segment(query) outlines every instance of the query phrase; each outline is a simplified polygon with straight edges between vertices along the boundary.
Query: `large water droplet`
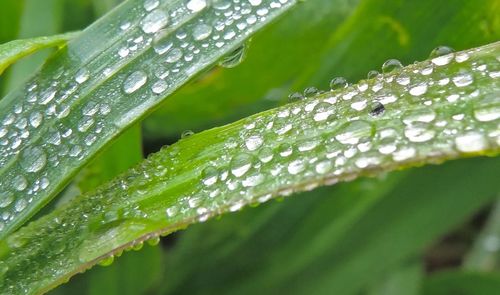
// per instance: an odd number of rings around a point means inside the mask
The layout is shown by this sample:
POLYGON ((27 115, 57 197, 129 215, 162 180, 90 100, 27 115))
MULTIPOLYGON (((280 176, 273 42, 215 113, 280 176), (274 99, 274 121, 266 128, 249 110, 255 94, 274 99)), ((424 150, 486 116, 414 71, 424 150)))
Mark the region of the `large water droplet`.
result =
POLYGON ((205 0, 190 0, 187 4, 187 8, 193 12, 197 12, 202 10, 203 9, 207 6, 207 4, 205 0))
POLYGON ((161 10, 154 10, 145 17, 144 18, 141 22, 141 27, 144 32, 148 34, 156 33, 157 32, 168 24, 168 16, 161 10))
POLYGON ((125 93, 130 94, 136 91, 142 87, 147 81, 147 76, 145 72, 141 71, 135 71, 126 78, 123 85, 123 89, 125 93))
POLYGON ((329 84, 331 90, 342 89, 347 87, 348 85, 348 83, 346 79, 342 77, 335 77, 337 78, 333 78, 330 82, 330 86, 329 84))
POLYGON ((455 137, 455 143, 458 150, 465 153, 475 152, 479 152, 486 149, 488 145, 488 143, 484 135, 480 133, 472 131, 462 135, 455 137))
POLYGON ((204 24, 199 24, 194 28, 193 33, 193 38, 198 41, 203 40, 209 37, 212 32, 212 27, 208 25, 204 24))
POLYGON ((25 171, 33 173, 39 171, 45 167, 47 160, 47 156, 45 152, 41 148, 35 147, 28 147, 22 151, 20 163, 21 166, 25 171))
POLYGON ((399 60, 395 59, 388 59, 382 66, 382 72, 385 73, 389 73, 397 69, 399 69, 403 67, 402 63, 399 60))
POLYGON ((355 144, 359 143, 362 138, 366 138, 371 137, 373 128, 371 124, 365 121, 361 120, 357 120, 350 122, 346 123, 339 129, 338 134, 334 137, 343 144, 355 144))
POLYGON ((244 153, 242 153, 233 157, 230 163, 230 166, 231 172, 234 176, 239 177, 243 176, 251 167, 252 163, 252 156, 248 154, 244 153))

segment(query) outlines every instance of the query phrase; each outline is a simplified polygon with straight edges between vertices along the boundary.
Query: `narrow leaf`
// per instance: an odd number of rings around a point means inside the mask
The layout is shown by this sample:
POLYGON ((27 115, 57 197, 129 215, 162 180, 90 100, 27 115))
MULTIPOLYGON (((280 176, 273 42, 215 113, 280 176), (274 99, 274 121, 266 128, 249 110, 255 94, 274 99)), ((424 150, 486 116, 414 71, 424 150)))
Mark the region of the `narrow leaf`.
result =
POLYGON ((121 5, 88 28, 57 54, 35 77, 0 101, 0 181, 2 205, 0 209, 0 215, 4 217, 0 225, 0 238, 17 228, 59 192, 74 174, 103 147, 165 98, 195 75, 213 65, 225 55, 235 50, 253 33, 294 5, 297 0, 283 0, 279 2, 268 0, 246 2, 193 0, 155 1, 129 0, 121 5))
POLYGON ((499 99, 500 42, 479 48, 442 56, 393 71, 350 87, 319 94, 314 97, 261 113, 230 125, 210 130, 187 138, 149 158, 140 165, 95 192, 79 198, 8 237, 0 250, 2 260, 3 284, 0 290, 6 293, 19 293, 25 290, 40 292, 50 288, 108 256, 161 234, 172 232, 194 222, 202 222, 215 215, 230 211, 236 211, 248 204, 264 202, 275 196, 286 196, 296 191, 310 190, 317 186, 401 168, 484 154, 495 155, 500 152, 499 99))
POLYGON ((29 39, 16 40, 0 45, 0 75, 9 66, 14 63, 18 60, 37 51, 45 48, 54 47, 60 47, 66 43, 69 40, 77 36, 79 33, 73 32, 74 33, 69 33, 52 36, 44 37, 40 37, 29 39))

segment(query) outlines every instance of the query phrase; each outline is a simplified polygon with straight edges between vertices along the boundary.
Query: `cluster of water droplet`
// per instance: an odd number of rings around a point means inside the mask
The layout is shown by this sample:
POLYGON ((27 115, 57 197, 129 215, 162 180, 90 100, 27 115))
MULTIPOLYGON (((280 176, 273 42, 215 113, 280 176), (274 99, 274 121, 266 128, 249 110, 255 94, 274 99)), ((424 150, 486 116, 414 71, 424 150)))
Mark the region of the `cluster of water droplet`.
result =
POLYGON ((96 25, 96 33, 91 36, 110 40, 101 44, 94 40, 78 39, 68 45, 67 55, 49 65, 22 90, 10 94, 0 102, 1 108, 11 110, 0 118, 0 166, 4 172, 0 181, 0 232, 31 203, 37 203, 56 190, 62 180, 74 173, 82 161, 86 161, 113 136, 186 81, 194 74, 209 66, 214 57, 233 52, 223 63, 232 67, 242 56, 241 50, 235 50, 248 35, 295 2, 295 0, 146 0, 127 3, 121 16, 125 21, 102 30, 96 25), (86 65, 76 72, 69 70, 75 64, 86 65), (87 50, 89 45, 84 42, 91 42, 96 50, 87 50), (97 85, 91 81, 107 81, 97 85))
MULTIPOLYGON (((263 202, 275 195, 288 195, 296 190, 311 189, 322 183, 331 183, 357 175, 362 171, 386 169, 406 163, 417 163, 424 159, 434 158, 438 161, 465 153, 477 153, 500 148, 500 71, 500 56, 496 55, 479 55, 474 51, 454 53, 444 48, 440 48, 432 53, 430 60, 404 69, 398 60, 388 60, 382 67, 382 74, 370 72, 371 80, 364 80, 350 87, 344 78, 334 78, 331 83, 332 91, 322 92, 313 87, 307 88, 303 94, 295 93, 289 97, 293 102, 268 115, 247 119, 244 128, 225 141, 218 158, 212 159, 200 173, 200 187, 194 187, 192 194, 183 197, 180 202, 165 211, 169 219, 182 220, 189 216, 204 221, 210 216, 229 210, 234 211, 247 204, 263 202), (481 82, 489 86, 480 89, 481 82)), ((159 155, 158 161, 165 160, 159 155)))

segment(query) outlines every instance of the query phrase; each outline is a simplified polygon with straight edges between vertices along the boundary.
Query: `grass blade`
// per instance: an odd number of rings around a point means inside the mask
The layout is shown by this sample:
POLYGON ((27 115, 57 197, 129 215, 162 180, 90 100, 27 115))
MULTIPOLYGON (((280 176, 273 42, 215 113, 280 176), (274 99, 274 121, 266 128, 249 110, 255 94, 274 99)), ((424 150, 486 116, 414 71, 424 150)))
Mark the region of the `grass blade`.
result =
POLYGON ((18 60, 39 50, 51 47, 60 47, 64 45, 69 40, 77 36, 79 33, 65 33, 67 34, 54 35, 56 36, 39 37, 35 38, 18 40, 13 41, 0 45, 0 75, 9 66, 14 63, 18 60))
POLYGON ((500 151, 500 136, 498 104, 500 84, 498 80, 500 43, 495 43, 475 49, 437 57, 402 69, 398 69, 357 85, 320 94, 310 98, 256 115, 230 125, 210 130, 187 138, 149 158, 145 162, 94 192, 79 198, 8 237, 0 250, 3 269, 1 290, 6 293, 24 290, 44 291, 105 258, 160 234, 174 231, 194 222, 202 222, 215 215, 230 211, 236 211, 248 204, 264 202, 275 196, 285 196, 297 191, 309 190, 317 186, 401 168, 478 155, 497 155, 500 151))
POLYGON ((271 0, 242 3, 238 0, 224 4, 202 0, 148 1, 128 0, 88 28, 63 49, 33 78, 24 86, 13 92, 0 101, 0 121, 3 125, 0 129, 0 182, 2 203, 0 214, 5 217, 0 224, 0 239, 21 225, 60 191, 73 175, 103 147, 166 97, 198 73, 206 69, 237 48, 257 30, 277 17, 295 4, 297 0, 283 0, 277 5, 271 0))

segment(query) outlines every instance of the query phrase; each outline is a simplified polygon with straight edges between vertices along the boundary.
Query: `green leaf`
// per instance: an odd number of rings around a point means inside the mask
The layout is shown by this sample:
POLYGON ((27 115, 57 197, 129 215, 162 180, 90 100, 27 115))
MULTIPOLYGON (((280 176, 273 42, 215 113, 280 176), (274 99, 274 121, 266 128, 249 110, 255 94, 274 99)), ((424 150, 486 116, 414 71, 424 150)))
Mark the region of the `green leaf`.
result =
MULTIPOLYGON (((474 49, 435 57, 430 60, 392 71, 354 86, 319 94, 313 97, 264 112, 232 124, 193 135, 162 151, 95 192, 83 196, 20 230, 7 238, 0 252, 4 269, 2 290, 13 292, 24 289, 39 291, 46 290, 106 257, 162 233, 169 233, 197 221, 206 221, 209 217, 229 211, 237 211, 246 205, 264 202, 275 196, 286 196, 296 191, 310 190, 317 186, 407 167, 484 154, 495 155, 500 151, 500 132, 498 124, 498 73, 500 66, 498 59, 500 42, 474 49)), ((439 188, 442 195, 449 188, 439 188)))
POLYGON ((498 189, 497 175, 500 171, 500 158, 479 158, 451 162, 440 165, 393 173, 378 179, 362 179, 328 188, 322 188, 277 204, 271 204, 225 217, 220 221, 215 220, 203 225, 195 225, 184 232, 166 258, 163 277, 170 278, 158 287, 160 294, 358 294, 364 289, 380 283, 381 277, 406 262, 417 257, 439 237, 460 225, 464 220, 493 200, 498 189), (462 171, 474 171, 473 175, 464 175, 462 171))
POLYGON ((241 4, 236 0, 228 6, 217 2, 208 5, 206 0, 174 1, 145 2, 141 0, 128 0, 85 30, 54 57, 25 85, 12 92, 0 101, 0 121, 3 125, 0 130, 0 181, 2 205, 0 214, 6 218, 0 224, 0 237, 4 237, 22 224, 56 195, 79 169, 91 159, 99 150, 196 74, 210 67, 225 55, 235 50, 256 31, 295 5, 297 0, 283 0, 277 5, 271 0, 241 4))
POLYGON ((496 295, 500 289, 500 274, 496 273, 481 273, 454 271, 437 273, 433 275, 425 281, 423 295, 458 295, 456 294, 465 295, 496 295))
POLYGON ((423 278, 423 268, 420 262, 413 262, 411 263, 407 263, 400 266, 380 280, 379 282, 375 282, 366 294, 373 295, 399 295, 403 294, 410 295, 420 295, 421 282, 423 278))
POLYGON ((64 34, 46 37, 41 37, 29 39, 17 40, 13 41, 0 45, 0 73, 1 75, 6 68, 20 59, 37 51, 41 49, 52 47, 60 47, 64 45, 69 40, 77 36, 79 33, 67 33, 64 34))
POLYGON ((342 76, 353 82, 366 77, 368 70, 379 70, 383 62, 390 58, 397 58, 408 64, 425 59, 433 48, 443 44, 459 50, 480 46, 500 39, 499 3, 495 0, 454 0, 453 5, 445 1, 424 0, 414 1, 368 0, 357 1, 341 0, 312 0, 303 4, 301 9, 294 11, 254 37, 245 63, 235 69, 219 69, 175 93, 169 101, 145 120, 145 136, 153 140, 161 137, 176 138, 184 130, 203 130, 239 119, 275 106, 284 101, 291 92, 300 91, 309 86, 326 87, 333 77, 342 76), (261 74, 263 68, 266 72, 265 76, 261 74), (171 122, 166 127, 165 120, 171 122))

